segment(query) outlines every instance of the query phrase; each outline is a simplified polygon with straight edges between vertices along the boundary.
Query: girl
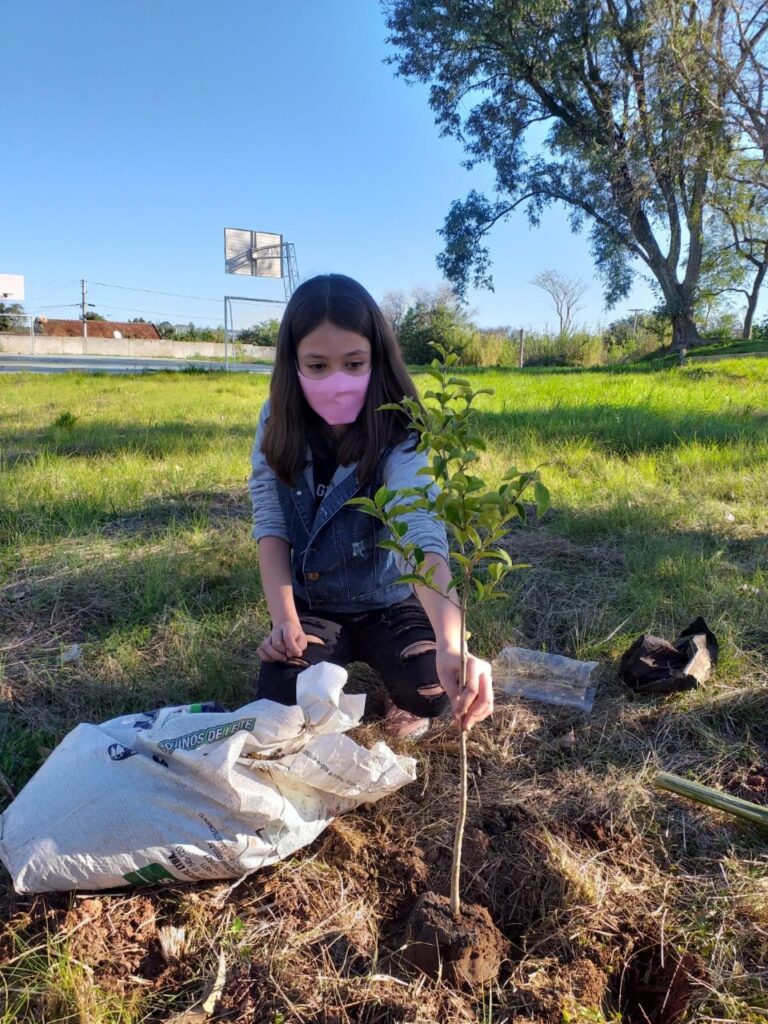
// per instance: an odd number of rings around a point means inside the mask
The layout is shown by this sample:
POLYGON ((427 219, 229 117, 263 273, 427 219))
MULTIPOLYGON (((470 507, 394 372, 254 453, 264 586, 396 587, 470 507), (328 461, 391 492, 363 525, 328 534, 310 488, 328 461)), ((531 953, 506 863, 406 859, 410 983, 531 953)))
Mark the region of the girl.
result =
POLYGON ((426 456, 416 451, 406 414, 377 407, 417 395, 390 327, 374 300, 362 286, 346 276, 330 273, 306 281, 292 294, 279 331, 270 394, 259 419, 249 482, 262 583, 273 626, 258 650, 262 664, 256 696, 287 704, 296 703, 296 677, 306 666, 326 660, 342 665, 354 660, 364 661, 381 675, 389 696, 384 727, 392 738, 418 737, 451 705, 455 720, 466 730, 492 712, 493 701, 490 665, 468 654, 465 690, 459 693, 461 644, 459 611, 446 594, 450 579, 446 528, 421 509, 409 514, 407 538, 427 552, 427 565, 437 565, 434 581, 443 592, 396 582, 401 572, 392 554, 377 545, 388 531, 372 517, 345 503, 354 496, 370 496, 383 484, 391 489, 423 485, 426 456))

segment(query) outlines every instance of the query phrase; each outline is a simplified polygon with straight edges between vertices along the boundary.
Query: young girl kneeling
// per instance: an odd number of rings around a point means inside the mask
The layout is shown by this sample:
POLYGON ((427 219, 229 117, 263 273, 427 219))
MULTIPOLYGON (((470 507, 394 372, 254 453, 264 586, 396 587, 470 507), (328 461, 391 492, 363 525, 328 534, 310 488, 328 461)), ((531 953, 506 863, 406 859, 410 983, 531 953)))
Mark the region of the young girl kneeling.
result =
POLYGON ((376 519, 345 503, 354 496, 372 496, 382 484, 391 489, 424 485, 419 469, 428 463, 424 454, 415 451, 416 439, 403 412, 378 408, 417 395, 390 327, 374 300, 361 285, 344 275, 320 275, 300 285, 289 301, 280 327, 270 393, 259 418, 249 483, 262 582, 272 622, 271 631, 259 648, 262 665, 256 696, 285 704, 296 703, 296 675, 309 665, 327 660, 340 665, 359 659, 379 672, 389 695, 385 729, 394 738, 422 736, 431 720, 451 707, 456 721, 466 730, 492 712, 493 701, 490 665, 468 654, 465 690, 459 693, 461 645, 459 610, 447 595, 450 577, 445 526, 422 509, 407 515, 407 539, 427 552, 427 565, 437 565, 434 581, 443 592, 396 582, 402 571, 392 554, 377 545, 389 533, 376 519))

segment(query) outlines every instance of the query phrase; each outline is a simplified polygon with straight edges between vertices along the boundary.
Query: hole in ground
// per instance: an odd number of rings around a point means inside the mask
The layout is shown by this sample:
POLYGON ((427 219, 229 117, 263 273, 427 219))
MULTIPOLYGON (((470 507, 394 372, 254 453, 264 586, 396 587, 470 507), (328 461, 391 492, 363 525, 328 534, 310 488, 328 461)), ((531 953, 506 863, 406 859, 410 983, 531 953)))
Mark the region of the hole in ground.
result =
POLYGON ((638 946, 628 959, 614 984, 616 997, 627 1024, 679 1024, 693 999, 695 982, 703 976, 703 965, 690 953, 678 953, 668 947, 664 949, 657 942, 648 942, 638 946))

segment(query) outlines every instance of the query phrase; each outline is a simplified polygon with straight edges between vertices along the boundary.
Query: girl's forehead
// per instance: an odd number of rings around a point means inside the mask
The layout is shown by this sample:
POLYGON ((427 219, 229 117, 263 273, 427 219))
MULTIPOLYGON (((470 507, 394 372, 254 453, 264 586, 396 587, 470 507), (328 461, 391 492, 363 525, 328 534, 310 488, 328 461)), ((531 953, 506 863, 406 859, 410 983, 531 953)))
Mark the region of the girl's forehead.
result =
POLYGON ((318 355, 327 356, 334 355, 369 354, 372 348, 368 339, 357 333, 337 326, 329 322, 325 321, 299 341, 297 348, 298 355, 318 355))

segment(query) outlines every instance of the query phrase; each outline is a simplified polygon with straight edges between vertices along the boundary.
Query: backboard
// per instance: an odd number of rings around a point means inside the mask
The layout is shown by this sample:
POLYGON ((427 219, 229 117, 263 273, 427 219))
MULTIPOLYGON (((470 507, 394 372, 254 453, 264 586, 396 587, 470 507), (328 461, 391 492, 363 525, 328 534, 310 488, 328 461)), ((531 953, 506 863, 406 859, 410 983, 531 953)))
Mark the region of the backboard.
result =
POLYGON ((24 302, 24 275, 0 274, 0 301, 24 302))
POLYGON ((280 279, 283 275, 283 242, 281 234, 243 229, 225 228, 225 273, 280 279))

